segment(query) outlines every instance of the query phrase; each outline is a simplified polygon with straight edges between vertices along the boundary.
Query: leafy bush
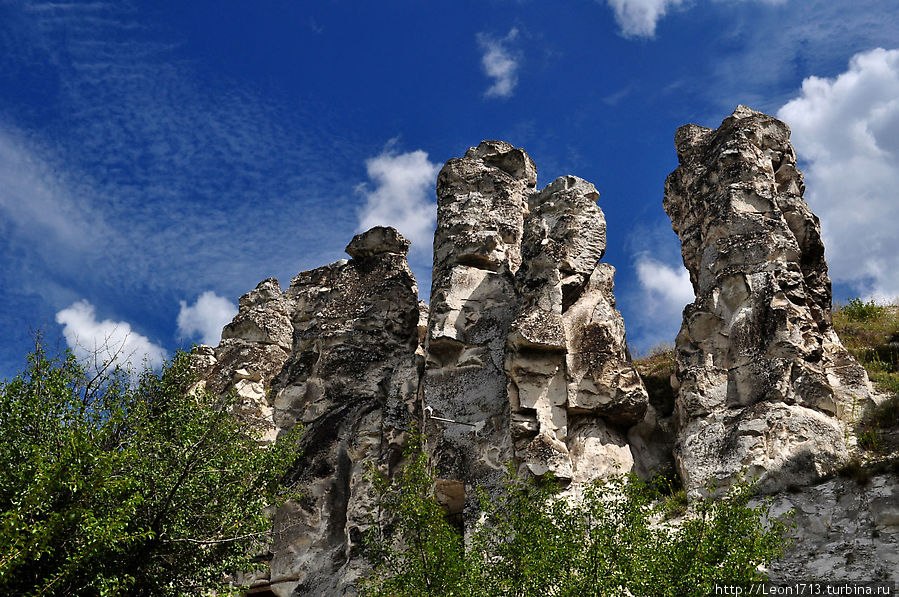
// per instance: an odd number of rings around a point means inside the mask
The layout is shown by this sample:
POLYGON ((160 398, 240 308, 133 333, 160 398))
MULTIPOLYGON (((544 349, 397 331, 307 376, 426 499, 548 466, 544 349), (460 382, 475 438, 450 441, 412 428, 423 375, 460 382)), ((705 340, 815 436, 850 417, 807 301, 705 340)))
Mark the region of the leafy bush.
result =
POLYGON ((116 368, 90 377, 71 354, 51 359, 40 345, 28 358, 28 370, 0 386, 0 592, 9 595, 193 595, 222 585, 225 573, 250 568, 271 524, 263 510, 288 495, 278 482, 296 455, 296 433, 260 450, 252 427, 228 414, 229 403, 207 393, 187 394, 192 378, 188 354, 180 353, 158 373, 146 370, 134 384, 126 373, 116 368))
POLYGON ((669 416, 673 411, 675 400, 675 393, 671 384, 671 377, 675 372, 675 348, 669 344, 660 344, 649 351, 647 355, 633 361, 643 381, 649 396, 649 401, 661 416, 669 416))
POLYGON ((409 463, 393 483, 381 477, 377 485, 381 512, 368 537, 368 554, 375 569, 363 588, 368 595, 494 596, 707 595, 715 581, 747 581, 765 578, 758 568, 784 553, 786 524, 769 518, 768 505, 749 506, 754 487, 748 483, 736 483, 727 495, 719 500, 699 499, 693 502, 690 514, 677 523, 666 522, 658 493, 635 476, 618 476, 586 486, 579 500, 561 497, 558 482, 524 480, 510 473, 502 490, 496 493, 480 492, 480 504, 484 523, 469 531, 468 546, 446 520, 432 493, 435 479, 417 442, 408 453, 409 463))
POLYGON ((863 322, 872 320, 882 316, 886 310, 885 306, 877 305, 872 299, 866 302, 857 297, 848 301, 847 305, 841 307, 840 310, 852 321, 863 322))
POLYGON ((883 441, 882 434, 879 429, 874 428, 862 431, 858 433, 858 444, 862 449, 873 452, 878 452, 882 450, 883 446, 883 441))

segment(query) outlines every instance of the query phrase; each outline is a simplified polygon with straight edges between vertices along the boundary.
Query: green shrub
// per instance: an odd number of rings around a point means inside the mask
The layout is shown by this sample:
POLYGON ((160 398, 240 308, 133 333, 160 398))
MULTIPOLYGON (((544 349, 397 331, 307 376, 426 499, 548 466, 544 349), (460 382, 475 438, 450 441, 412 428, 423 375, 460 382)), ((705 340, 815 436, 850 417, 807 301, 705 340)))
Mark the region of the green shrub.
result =
POLYGON ((866 302, 857 297, 849 300, 847 304, 840 309, 851 321, 864 322, 876 319, 884 315, 886 311, 885 307, 877 304, 872 299, 866 302))
POLYGON ((271 524, 263 509, 290 495, 278 482, 296 456, 296 431, 266 449, 259 449, 251 426, 228 414, 229 401, 206 393, 187 393, 193 379, 188 354, 180 353, 159 372, 145 371, 135 384, 123 370, 109 369, 97 376, 89 376, 70 353, 53 359, 38 345, 25 372, 0 385, 0 593, 7 595, 197 595, 222 586, 225 573, 253 567, 252 557, 260 552, 271 524))
POLYGON ((743 482, 735 484, 727 495, 717 500, 699 499, 693 502, 690 514, 675 524, 666 521, 658 492, 635 476, 617 476, 586 486, 578 501, 559 497, 560 485, 552 480, 524 480, 511 473, 499 492, 479 492, 483 523, 468 531, 467 546, 445 518, 431 491, 435 480, 418 441, 408 454, 409 464, 393 483, 381 477, 377 484, 381 516, 375 520, 366 545, 374 570, 364 585, 364 594, 389 596, 507 596, 707 595, 716 581, 747 581, 765 578, 758 568, 781 555, 787 543, 785 522, 770 519, 767 503, 751 508, 752 484, 743 482))
POLYGON ((858 434, 858 444, 862 449, 873 452, 880 452, 883 447, 883 441, 882 434, 879 429, 874 428, 863 431, 858 434))
POLYGON ((662 508, 666 519, 679 517, 683 515, 687 512, 689 503, 685 489, 680 489, 669 496, 665 497, 662 504, 662 508))

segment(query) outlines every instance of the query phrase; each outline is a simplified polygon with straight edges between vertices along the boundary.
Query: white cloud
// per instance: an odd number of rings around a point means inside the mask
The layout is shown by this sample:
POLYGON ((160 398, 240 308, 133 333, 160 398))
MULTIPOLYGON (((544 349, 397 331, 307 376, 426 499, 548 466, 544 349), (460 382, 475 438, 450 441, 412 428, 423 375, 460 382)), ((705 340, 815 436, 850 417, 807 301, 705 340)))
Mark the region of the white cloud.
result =
POLYGON ((201 343, 215 347, 220 341, 223 327, 232 320, 238 309, 231 301, 219 296, 212 291, 206 291, 199 296, 193 305, 189 305, 184 301, 180 301, 180 309, 177 319, 178 333, 187 338, 199 338, 201 343))
POLYGON ((518 71, 520 64, 520 56, 508 46, 517 39, 519 33, 517 28, 512 28, 504 38, 493 38, 481 32, 477 36, 478 44, 483 52, 482 59, 482 67, 486 75, 494 81, 485 93, 485 97, 510 97, 513 93, 518 81, 518 71))
POLYGON ((694 301, 694 294, 687 270, 681 266, 670 266, 644 253, 639 253, 635 260, 635 264, 640 291, 637 301, 640 310, 637 316, 634 344, 641 349, 646 349, 663 342, 672 344, 680 327, 683 307, 694 301))
MULTIPOLYGON (((606 0, 609 6, 613 9, 616 21, 625 37, 642 37, 651 38, 655 36, 655 31, 658 23, 667 13, 669 8, 692 4, 684 0, 606 0)), ((782 4, 787 0, 756 0, 768 4, 782 4)))
POLYGON ((167 352, 144 336, 136 333, 128 322, 118 322, 110 320, 97 321, 94 305, 84 299, 56 313, 56 322, 63 326, 63 334, 67 343, 78 359, 85 363, 90 369, 99 370, 106 362, 124 366, 133 370, 139 368, 145 363, 154 368, 160 366, 167 356, 167 352))
POLYGON ((95 249, 99 240, 111 234, 101 213, 93 212, 69 191, 64 175, 43 156, 41 151, 16 130, 0 125, 0 216, 15 227, 14 233, 7 236, 0 244, 8 244, 11 251, 14 244, 26 245, 46 259, 57 260, 62 256, 69 256, 77 252, 82 259, 88 251, 95 249))
POLYGON ((421 150, 398 154, 391 149, 392 142, 380 155, 366 160, 367 173, 374 186, 362 185, 358 188, 367 199, 359 214, 358 230, 363 231, 378 225, 393 226, 411 241, 413 250, 424 251, 431 249, 433 231, 436 220, 436 205, 433 197, 439 165, 429 161, 427 153, 421 150))
POLYGON ((614 11, 616 21, 621 29, 621 33, 627 37, 654 37, 657 22, 665 15, 668 8, 682 4, 683 0, 607 0, 609 5, 614 11))
POLYGON ((899 217, 899 50, 877 49, 854 55, 847 71, 832 79, 810 77, 804 80, 799 96, 784 105, 776 114, 791 126, 793 141, 805 173, 807 185, 806 200, 820 219, 831 277, 836 281, 850 283, 860 294, 890 298, 899 297, 899 238, 896 234, 896 223, 899 217))

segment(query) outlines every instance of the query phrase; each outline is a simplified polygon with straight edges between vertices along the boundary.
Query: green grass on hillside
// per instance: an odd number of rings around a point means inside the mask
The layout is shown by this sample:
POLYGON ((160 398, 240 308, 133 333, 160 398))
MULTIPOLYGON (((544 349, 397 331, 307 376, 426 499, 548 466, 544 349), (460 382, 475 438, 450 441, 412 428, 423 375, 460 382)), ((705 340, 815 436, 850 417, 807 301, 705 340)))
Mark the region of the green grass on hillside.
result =
POLYGON ((650 404, 663 416, 669 416, 673 410, 675 394, 671 386, 671 378, 675 370, 675 353, 673 345, 667 344, 662 344, 650 350, 647 356, 634 360, 634 364, 643 381, 649 395, 650 404))
POLYGON ((866 369, 871 380, 877 390, 890 396, 886 401, 863 415, 856 427, 859 447, 867 452, 875 454, 886 454, 899 449, 899 305, 878 305, 872 301, 864 302, 859 299, 854 299, 834 311, 834 327, 844 345, 866 369))

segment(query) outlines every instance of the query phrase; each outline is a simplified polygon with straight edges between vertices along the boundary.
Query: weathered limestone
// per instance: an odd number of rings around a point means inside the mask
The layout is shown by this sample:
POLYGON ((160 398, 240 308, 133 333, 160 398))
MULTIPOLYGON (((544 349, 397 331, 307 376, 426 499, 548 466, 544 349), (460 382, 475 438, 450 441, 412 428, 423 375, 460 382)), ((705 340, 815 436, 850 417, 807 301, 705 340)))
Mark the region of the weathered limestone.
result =
POLYGON ((291 474, 308 499, 288 504, 277 512, 268 583, 278 595, 340 594, 348 590, 364 566, 356 554, 374 495, 365 476, 366 462, 391 473, 415 419, 427 434, 440 476, 436 492, 450 513, 464 513, 463 524, 472 524, 477 513, 475 487, 497 487, 509 462, 538 477, 549 472, 576 483, 635 468, 635 459, 626 438, 626 429, 643 420, 648 396, 626 352, 623 322, 613 300, 613 267, 598 263, 605 250, 605 222, 594 185, 575 177, 562 177, 538 192, 535 165, 524 151, 499 141, 486 141, 445 165, 438 178, 438 222, 434 245, 434 268, 430 307, 417 302, 417 290, 404 258, 410 244, 393 229, 378 227, 354 238, 345 251, 353 258, 297 275, 283 293, 275 280, 266 280, 240 300, 240 313, 226 327, 219 348, 200 347, 195 358, 206 388, 222 393, 234 389, 242 398, 235 413, 251 417, 266 433, 266 440, 299 423, 305 427, 303 455, 291 474))
POLYGON ((365 566, 357 551, 372 508, 373 493, 365 476, 368 464, 389 472, 390 465, 398 462, 418 407, 417 394, 423 359, 419 351, 419 308, 416 284, 405 262, 409 243, 393 229, 378 227, 355 237, 346 250, 354 258, 298 274, 283 294, 275 280, 266 280, 240 300, 240 312, 224 330, 222 343, 215 349, 200 347, 197 358, 208 388, 219 393, 233 388, 243 399, 240 411, 252 411, 268 430, 270 438, 298 423, 304 425, 303 453, 289 475, 301 486, 306 498, 298 503, 288 503, 275 514, 274 540, 271 549, 269 586, 278 596, 356 594, 352 584, 365 566))
POLYGON ((790 534, 794 542, 783 558, 770 566, 769 573, 772 581, 791 582, 797 579, 831 581, 855 580, 899 582, 899 476, 890 473, 874 476, 863 486, 851 479, 837 477, 814 486, 783 492, 772 497, 771 515, 777 517, 792 511, 794 526, 790 534))
POLYGON ((605 223, 594 185, 573 176, 559 178, 540 192, 536 188, 536 167, 524 151, 499 141, 485 141, 458 159, 449 160, 438 177, 438 219, 434 247, 434 269, 426 350, 427 360, 422 386, 426 428, 432 438, 439 475, 438 492, 450 511, 466 510, 466 515, 475 515, 474 487, 496 485, 509 461, 535 476, 551 472, 561 479, 582 482, 617 471, 628 472, 635 463, 623 431, 643 418, 648 396, 626 353, 623 323, 612 296, 614 268, 598 262, 605 250, 605 223))
POLYGON ((676 344, 678 393, 676 408, 678 435, 675 457, 686 487, 695 493, 712 479, 724 485, 743 469, 760 478, 762 488, 771 492, 793 484, 806 484, 847 460, 847 424, 866 407, 872 393, 864 370, 844 349, 833 330, 831 320, 831 292, 818 221, 801 197, 805 187, 785 123, 740 105, 716 131, 689 124, 677 130, 676 144, 680 165, 666 180, 664 206, 682 243, 682 255, 696 294, 696 301, 686 307, 676 344))
POLYGON ((614 267, 598 263, 605 251, 605 219, 596 202, 600 195, 592 184, 570 175, 556 180, 541 191, 531 194, 522 245, 523 263, 516 276, 519 299, 516 314, 507 341, 506 368, 509 378, 509 395, 517 459, 536 476, 550 471, 560 478, 578 482, 591 480, 618 468, 628 472, 633 467, 633 456, 620 430, 610 425, 631 426, 642 418, 648 401, 646 392, 626 353, 623 322, 615 306, 613 294, 614 267))
POLYGON ((513 460, 509 404, 504 363, 506 341, 516 299, 514 273, 521 265, 521 242, 529 192, 536 186, 536 167, 524 151, 499 141, 486 141, 468 151, 463 158, 449 160, 437 176, 438 213, 434 244, 434 264, 426 346, 427 360, 422 385, 426 415, 425 430, 434 442, 433 451, 441 480, 439 488, 450 511, 463 507, 466 497, 473 502, 475 484, 493 485, 501 478, 505 464, 513 460))

